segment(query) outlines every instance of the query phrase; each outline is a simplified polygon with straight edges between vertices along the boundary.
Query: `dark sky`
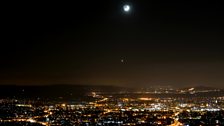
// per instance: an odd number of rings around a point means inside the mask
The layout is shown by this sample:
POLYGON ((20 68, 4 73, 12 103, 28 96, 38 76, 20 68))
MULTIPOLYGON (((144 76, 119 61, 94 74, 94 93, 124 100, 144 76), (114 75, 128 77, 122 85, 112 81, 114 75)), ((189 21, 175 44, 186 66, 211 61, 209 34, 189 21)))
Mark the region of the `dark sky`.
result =
POLYGON ((138 86, 166 85, 181 86, 198 85, 223 87, 224 79, 224 53, 223 44, 224 40, 223 31, 224 13, 222 4, 215 0, 206 1, 206 0, 132 0, 76 0, 72 2, 30 2, 4 3, 1 17, 2 33, 0 49, 0 84, 36 85, 55 84, 84 84, 107 85, 138 86), (127 3, 132 6, 130 13, 123 13, 122 6, 127 3), (124 62, 120 62, 123 58, 124 62))

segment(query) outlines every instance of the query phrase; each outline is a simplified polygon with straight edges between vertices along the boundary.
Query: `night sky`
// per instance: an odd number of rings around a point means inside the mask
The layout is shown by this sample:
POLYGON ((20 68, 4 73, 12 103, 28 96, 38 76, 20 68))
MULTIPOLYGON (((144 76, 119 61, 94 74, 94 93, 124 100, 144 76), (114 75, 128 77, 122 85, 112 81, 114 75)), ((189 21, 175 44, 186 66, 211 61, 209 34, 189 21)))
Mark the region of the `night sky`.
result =
POLYGON ((224 12, 223 5, 219 1, 213 0, 208 1, 203 0, 125 0, 76 0, 72 2, 28 2, 6 3, 2 4, 1 19, 2 33, 0 49, 0 84, 33 85, 62 84, 112 85, 128 86, 137 87, 137 86, 148 87, 155 85, 162 85, 181 86, 185 87, 193 85, 212 86, 223 87, 224 81, 224 51, 223 47, 224 37, 223 32, 224 12), (130 12, 123 12, 123 4, 128 4, 132 7, 130 12))

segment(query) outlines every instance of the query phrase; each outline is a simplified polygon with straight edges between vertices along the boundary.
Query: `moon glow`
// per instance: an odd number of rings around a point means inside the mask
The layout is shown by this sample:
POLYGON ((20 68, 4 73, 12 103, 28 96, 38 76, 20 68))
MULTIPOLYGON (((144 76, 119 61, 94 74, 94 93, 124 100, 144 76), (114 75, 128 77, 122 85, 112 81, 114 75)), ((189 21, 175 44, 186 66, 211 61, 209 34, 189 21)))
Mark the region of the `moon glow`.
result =
POLYGON ((125 12, 129 12, 131 8, 130 9, 130 5, 125 5, 124 4, 123 9, 125 12))

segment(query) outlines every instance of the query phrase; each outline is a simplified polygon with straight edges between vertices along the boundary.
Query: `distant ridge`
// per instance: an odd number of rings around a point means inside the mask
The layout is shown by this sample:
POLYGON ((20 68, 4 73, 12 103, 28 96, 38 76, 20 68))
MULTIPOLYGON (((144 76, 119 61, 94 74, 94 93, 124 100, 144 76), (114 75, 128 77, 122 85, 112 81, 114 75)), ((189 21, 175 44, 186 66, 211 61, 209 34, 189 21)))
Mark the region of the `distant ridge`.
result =
POLYGON ((207 86, 193 86, 191 87, 180 88, 180 90, 187 90, 192 88, 196 91, 207 90, 224 90, 220 88, 218 88, 207 86))
POLYGON ((37 98, 35 97, 49 98, 47 97, 54 98, 60 97, 73 98, 82 97, 86 95, 88 93, 93 91, 96 92, 104 91, 105 92, 117 92, 122 91, 127 89, 127 88, 115 86, 101 85, 80 85, 62 84, 58 84, 52 85, 54 84, 50 85, 37 85, 33 86, 27 85, 0 85, 0 98, 7 98, 5 97, 13 98, 11 97, 20 98, 37 98))

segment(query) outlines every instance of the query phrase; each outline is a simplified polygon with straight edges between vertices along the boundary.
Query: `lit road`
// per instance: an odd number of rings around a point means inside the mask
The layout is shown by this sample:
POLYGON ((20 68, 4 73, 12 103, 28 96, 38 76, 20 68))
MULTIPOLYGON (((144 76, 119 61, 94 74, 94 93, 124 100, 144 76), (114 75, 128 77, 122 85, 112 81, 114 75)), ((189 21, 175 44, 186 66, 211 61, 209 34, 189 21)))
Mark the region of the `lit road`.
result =
POLYGON ((173 120, 174 118, 174 123, 169 126, 183 126, 183 124, 181 122, 180 123, 176 117, 180 112, 179 111, 175 113, 174 114, 173 120))
POLYGON ((51 126, 46 122, 37 121, 31 118, 27 119, 23 118, 18 118, 20 119, 5 120, 0 120, 2 122, 25 122, 36 123, 46 126, 51 126))

